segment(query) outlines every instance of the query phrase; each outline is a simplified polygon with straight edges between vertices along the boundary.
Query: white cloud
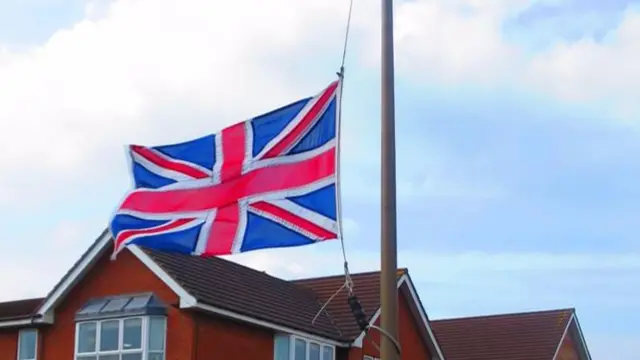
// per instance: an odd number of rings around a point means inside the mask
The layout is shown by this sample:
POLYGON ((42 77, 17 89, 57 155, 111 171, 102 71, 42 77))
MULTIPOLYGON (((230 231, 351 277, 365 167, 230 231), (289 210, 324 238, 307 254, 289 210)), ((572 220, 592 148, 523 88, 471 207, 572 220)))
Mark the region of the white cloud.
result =
MULTIPOLYGON (((440 282, 447 283, 456 282, 462 284, 477 282, 477 276, 469 277, 469 274, 500 275, 518 272, 585 271, 623 270, 640 271, 640 254, 588 254, 520 253, 495 253, 477 252, 443 253, 431 252, 421 249, 399 250, 399 267, 407 267, 416 278, 431 282, 440 282)), ((310 277, 340 273, 342 266, 342 256, 337 242, 304 247, 268 250, 235 255, 227 258, 240 263, 285 278, 310 277)), ((347 242, 348 259, 352 270, 357 272, 379 270, 379 245, 376 241, 369 249, 350 249, 347 242)))
MULTIPOLYGON (((179 1, 175 0, 89 1, 86 19, 54 34, 44 45, 24 52, 0 51, 0 172, 5 175, 0 178, 0 201, 6 204, 19 197, 23 205, 32 200, 42 202, 53 193, 68 190, 80 178, 84 183, 108 175, 115 179, 126 179, 125 160, 118 148, 125 143, 167 143, 195 137, 315 91, 334 75, 324 60, 340 54, 347 3, 341 0, 271 1, 248 0, 219 3, 202 0, 179 1)), ((501 32, 504 20, 533 1, 418 0, 401 2, 396 5, 397 64, 401 74, 410 74, 414 80, 450 84, 481 83, 487 86, 506 84, 525 86, 569 100, 605 99, 616 105, 618 114, 635 114, 640 76, 636 66, 640 52, 632 37, 639 32, 639 15, 631 10, 607 43, 582 42, 556 46, 528 60, 518 46, 506 42, 501 32)), ((356 0, 350 57, 379 65, 379 5, 356 0)), ((348 146, 359 141, 355 136, 348 146)), ((351 150, 345 155, 360 154, 351 150)))
POLYGON ((51 227, 40 227, 26 231, 15 237, 4 237, 2 252, 0 256, 0 301, 16 300, 16 299, 45 296, 85 251, 97 235, 94 229, 88 229, 84 223, 67 221, 55 224, 51 227))
POLYGON ((64 182, 82 176, 84 181, 115 172, 124 176, 124 157, 119 150, 124 143, 164 143, 184 140, 217 130, 224 126, 318 91, 334 78, 333 68, 319 67, 316 57, 308 55, 311 48, 320 53, 334 52, 338 55, 347 8, 338 0, 307 1, 281 0, 267 2, 252 0, 219 3, 202 0, 181 1, 173 0, 122 0, 89 8, 89 17, 67 29, 58 31, 42 46, 22 53, 0 52, 0 138, 0 198, 8 200, 24 194, 23 201, 30 197, 41 201, 52 189, 67 186, 64 182), (36 194, 45 184, 49 189, 36 194))
POLYGON ((90 233, 83 223, 64 221, 55 225, 50 234, 50 243, 52 247, 63 251, 78 245, 79 243, 83 243, 87 233, 90 233))
POLYGON ((485 87, 517 87, 536 91, 562 100, 586 103, 600 102, 618 117, 637 119, 640 114, 636 99, 640 98, 640 67, 636 66, 640 61, 640 47, 636 40, 640 33, 640 13, 637 7, 629 7, 619 25, 608 33, 604 40, 599 42, 589 38, 569 43, 558 37, 552 46, 532 55, 526 53, 524 46, 506 40, 503 31, 503 24, 510 16, 536 1, 483 1, 462 0, 451 3, 435 0, 421 0, 402 3, 398 8, 396 22, 398 68, 416 81, 451 85, 466 84, 480 84, 485 87))
POLYGON ((510 63, 517 54, 516 50, 504 43, 502 38, 500 16, 507 9, 492 1, 481 4, 490 6, 475 6, 471 9, 461 9, 459 5, 474 5, 458 2, 458 6, 452 6, 443 1, 424 1, 405 2, 399 8, 396 16, 397 30, 398 63, 401 69, 414 74, 422 80, 449 82, 459 82, 480 81, 484 83, 492 83, 503 79, 505 75, 504 70, 510 68, 510 63))
POLYGON ((593 101, 603 101, 616 103, 621 116, 635 108, 635 116, 640 115, 640 110, 637 106, 637 100, 640 96, 640 69, 637 65, 640 61, 640 45, 637 40, 640 35, 640 11, 633 8, 628 8, 619 26, 613 31, 609 33, 603 42, 596 42, 592 39, 583 39, 575 43, 559 42, 546 52, 535 57, 529 65, 527 76, 530 83, 542 91, 550 93, 563 100, 588 102, 593 101))

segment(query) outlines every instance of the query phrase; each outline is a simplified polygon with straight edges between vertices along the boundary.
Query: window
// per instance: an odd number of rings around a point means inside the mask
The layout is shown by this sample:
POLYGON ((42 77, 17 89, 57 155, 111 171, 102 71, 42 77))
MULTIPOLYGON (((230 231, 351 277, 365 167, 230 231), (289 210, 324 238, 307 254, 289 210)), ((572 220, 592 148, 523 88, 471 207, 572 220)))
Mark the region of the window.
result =
POLYGON ((82 322, 76 324, 76 360, 164 360, 165 352, 166 320, 165 316, 150 316, 148 317, 134 317, 82 322))
POLYGON ((18 349, 18 360, 35 360, 37 357, 37 329, 24 329, 19 332, 18 349))
POLYGON ((334 360, 334 356, 335 348, 331 345, 324 344, 314 341, 295 336, 283 334, 279 334, 275 336, 274 355, 274 360, 334 360))
POLYGON ((371 356, 365 355, 363 358, 363 360, 378 360, 380 359, 371 356))

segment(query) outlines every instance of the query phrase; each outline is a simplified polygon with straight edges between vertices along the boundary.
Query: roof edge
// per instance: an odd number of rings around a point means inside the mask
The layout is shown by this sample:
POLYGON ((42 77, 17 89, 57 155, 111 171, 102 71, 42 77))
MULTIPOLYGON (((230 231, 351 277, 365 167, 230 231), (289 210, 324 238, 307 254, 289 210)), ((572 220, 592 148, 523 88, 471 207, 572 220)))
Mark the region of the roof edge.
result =
POLYGON ((28 315, 17 317, 0 319, 0 328, 16 328, 27 327, 42 324, 53 324, 53 319, 51 315, 42 316, 35 314, 28 315))
POLYGON ((315 339, 322 342, 336 346, 349 346, 351 343, 339 341, 334 339, 305 332, 284 326, 268 321, 263 320, 214 306, 201 302, 180 285, 171 275, 158 264, 142 249, 135 245, 129 247, 130 251, 162 281, 175 293, 180 297, 180 309, 194 309, 203 311, 239 321, 281 332, 285 332, 291 334, 311 339, 315 339))
POLYGON ((573 311, 564 329, 560 338, 552 359, 552 360, 556 359, 562 347, 565 338, 569 331, 570 327, 573 322, 574 316, 574 315, 573 311))
POLYGON ((557 356, 563 341, 568 333, 572 332, 572 340, 574 340, 574 343, 579 343, 579 349, 576 349, 579 354, 580 358, 587 360, 592 360, 588 347, 578 320, 576 311, 574 310, 561 339, 557 350, 554 355, 553 360, 555 360, 557 356), (570 326, 574 324, 574 327, 570 326))
MULTIPOLYGON (((22 319, 15 319, 4 321, 0 320, 0 328, 7 327, 23 326, 40 323, 53 324, 53 311, 59 303, 88 271, 93 267, 100 256, 109 248, 111 241, 111 234, 106 228, 101 234, 52 289, 32 315, 28 315, 22 319)), ((188 292, 145 252, 136 245, 128 246, 129 251, 174 292, 180 299, 179 308, 184 309, 190 309, 197 308, 249 323, 258 325, 278 331, 283 331, 304 336, 308 338, 315 338, 327 343, 339 346, 347 346, 351 344, 291 329, 222 309, 218 309, 198 302, 196 298, 188 292)))
POLYGON ((329 338, 297 330, 289 327, 278 325, 274 323, 262 320, 252 317, 209 305, 198 301, 195 305, 188 307, 191 308, 201 310, 210 313, 247 323, 276 331, 294 335, 336 346, 348 347, 352 344, 349 342, 344 342, 329 338))
POLYGON ((79 280, 95 263, 97 259, 107 248, 110 242, 111 238, 109 231, 105 229, 89 248, 76 262, 54 287, 45 298, 40 306, 36 310, 35 314, 43 318, 52 317, 52 311, 59 302, 71 289, 79 280))
POLYGON ((487 318, 491 318, 507 316, 534 315, 543 313, 568 311, 575 314, 575 308, 560 308, 558 309, 551 309, 535 310, 518 312, 514 312, 494 314, 476 315, 437 319, 431 320, 437 322, 442 322, 462 320, 473 319, 487 318))
MULTIPOLYGON (((283 280, 289 282, 296 283, 300 283, 310 281, 323 280, 335 278, 343 278, 345 274, 334 274, 336 275, 331 275, 312 277, 307 277, 288 280, 283 280)), ((353 273, 352 275, 368 275, 379 274, 381 270, 373 270, 369 271, 353 273)), ((408 273, 408 268, 398 268, 397 270, 398 280, 402 276, 408 273)))
MULTIPOLYGON (((400 289, 403 284, 406 284, 410 293, 412 301, 416 307, 420 315, 420 319, 426 330, 432 345, 440 360, 445 360, 444 354, 438 342, 434 332, 429 323, 429 319, 416 290, 407 270, 406 268, 402 276, 400 276, 397 282, 397 289, 400 289)), ((361 348, 366 333, 364 330, 352 343, 361 348)), ((381 315, 381 310, 379 307, 369 321, 371 323, 375 323, 381 315)))
POLYGON ((0 320, 0 328, 4 328, 21 327, 32 325, 34 323, 34 319, 33 316, 25 316, 27 317, 23 317, 11 319, 6 319, 0 320))
POLYGON ((31 320, 34 317, 35 311, 40 304, 45 300, 41 297, 35 297, 33 298, 27 298, 0 302, 0 305, 32 303, 31 311, 29 312, 20 311, 17 315, 8 315, 0 317, 0 327, 13 326, 18 322, 27 319, 31 320))

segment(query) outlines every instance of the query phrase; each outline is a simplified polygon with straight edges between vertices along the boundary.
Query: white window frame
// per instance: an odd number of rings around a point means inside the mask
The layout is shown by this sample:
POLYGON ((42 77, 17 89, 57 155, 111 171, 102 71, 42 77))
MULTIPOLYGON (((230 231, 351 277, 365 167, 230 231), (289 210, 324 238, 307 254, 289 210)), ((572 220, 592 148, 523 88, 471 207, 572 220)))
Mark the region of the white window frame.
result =
POLYGON ((366 355, 364 355, 363 358, 363 360, 380 360, 377 358, 372 356, 366 355))
MULTIPOLYGON (((293 335, 281 334, 276 334, 276 336, 287 336, 289 339, 289 360, 295 360, 295 346, 296 340, 303 340, 306 344, 306 351, 305 360, 310 360, 310 345, 313 344, 319 345, 320 351, 320 360, 329 360, 324 358, 323 348, 330 348, 332 355, 332 360, 336 360, 336 353, 335 346, 317 341, 308 339, 303 337, 293 335)), ((275 349, 274 347, 274 359, 275 357, 275 349)), ((274 337, 274 343, 276 338, 274 337)))
POLYGON ((161 353, 166 360, 167 316, 152 316, 141 316, 123 317, 102 319, 90 320, 76 322, 75 335, 74 356, 74 360, 78 360, 78 357, 91 356, 112 355, 135 354, 140 353, 143 360, 146 360, 150 354, 160 353, 160 350, 149 350, 149 327, 151 318, 162 318, 164 322, 163 345, 161 353), (106 351, 100 351, 101 324, 105 322, 119 321, 118 336, 118 346, 122 347, 123 343, 124 325, 125 320, 141 319, 141 348, 135 349, 122 349, 106 351), (80 326, 84 324, 92 324, 96 324, 96 346, 94 352, 78 352, 80 326))
POLYGON ((17 360, 37 360, 38 356, 38 348, 39 334, 38 329, 32 328, 28 328, 26 329, 21 329, 19 332, 18 345, 16 353, 16 356, 17 360), (26 332, 34 332, 35 334, 34 354, 34 358, 29 359, 20 357, 20 351, 22 339, 22 334, 26 332))

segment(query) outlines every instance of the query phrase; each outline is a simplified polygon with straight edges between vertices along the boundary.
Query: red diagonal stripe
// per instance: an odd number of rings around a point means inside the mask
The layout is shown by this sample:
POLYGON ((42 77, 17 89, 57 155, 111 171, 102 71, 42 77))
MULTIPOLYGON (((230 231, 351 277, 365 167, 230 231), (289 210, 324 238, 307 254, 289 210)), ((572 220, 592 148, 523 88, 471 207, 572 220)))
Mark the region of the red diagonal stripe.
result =
MULTIPOLYGON (((240 208, 237 202, 217 209, 215 217, 208 235, 206 246, 202 256, 215 256, 231 253, 235 237, 239 227, 240 212, 240 208)), ((245 149, 246 142, 245 123, 239 123, 222 130, 220 140, 222 143, 222 164, 220 172, 220 182, 224 183, 234 178, 241 176, 243 164, 246 156, 245 149)))
POLYGON ((220 178, 220 182, 225 182, 237 176, 241 175, 242 166, 245 159, 245 140, 244 121, 243 123, 239 123, 222 130, 221 134, 222 148, 222 154, 223 154, 220 178))
POLYGON ((187 218, 185 219, 179 219, 156 227, 144 229, 139 229, 125 230, 120 232, 117 237, 115 243, 116 248, 119 248, 122 243, 125 242, 133 236, 154 234, 154 233, 167 231, 181 226, 186 224, 194 220, 193 218, 187 218))
POLYGON ((263 156, 264 159, 276 157, 280 155, 285 151, 307 131, 309 127, 311 127, 319 115, 320 111, 322 111, 333 96, 337 88, 339 82, 335 81, 323 92, 317 102, 312 107, 298 124, 263 156))
POLYGON ((235 203, 218 209, 208 237, 206 248, 202 255, 203 256, 213 256, 229 254, 232 252, 233 243, 239 227, 240 209, 238 203, 235 203))
POLYGON ((265 202, 257 202, 250 205, 253 208, 271 215, 274 217, 282 219, 286 222, 298 227, 307 232, 312 234, 318 238, 324 240, 336 238, 336 234, 321 227, 308 220, 275 205, 265 202))
POLYGON ((171 213, 204 211, 225 206, 236 202, 240 199, 266 193, 301 187, 331 176, 335 174, 335 147, 309 159, 294 163, 279 164, 268 167, 257 169, 223 183, 215 185, 208 185, 197 188, 154 191, 146 189, 137 190, 129 194, 122 204, 121 209, 150 213, 171 213))
POLYGON ((134 152, 160 167, 166 169, 182 173, 195 179, 200 179, 205 178, 211 176, 199 169, 188 165, 183 163, 172 161, 158 155, 152 150, 148 148, 141 146, 137 145, 133 145, 129 148, 134 152))

